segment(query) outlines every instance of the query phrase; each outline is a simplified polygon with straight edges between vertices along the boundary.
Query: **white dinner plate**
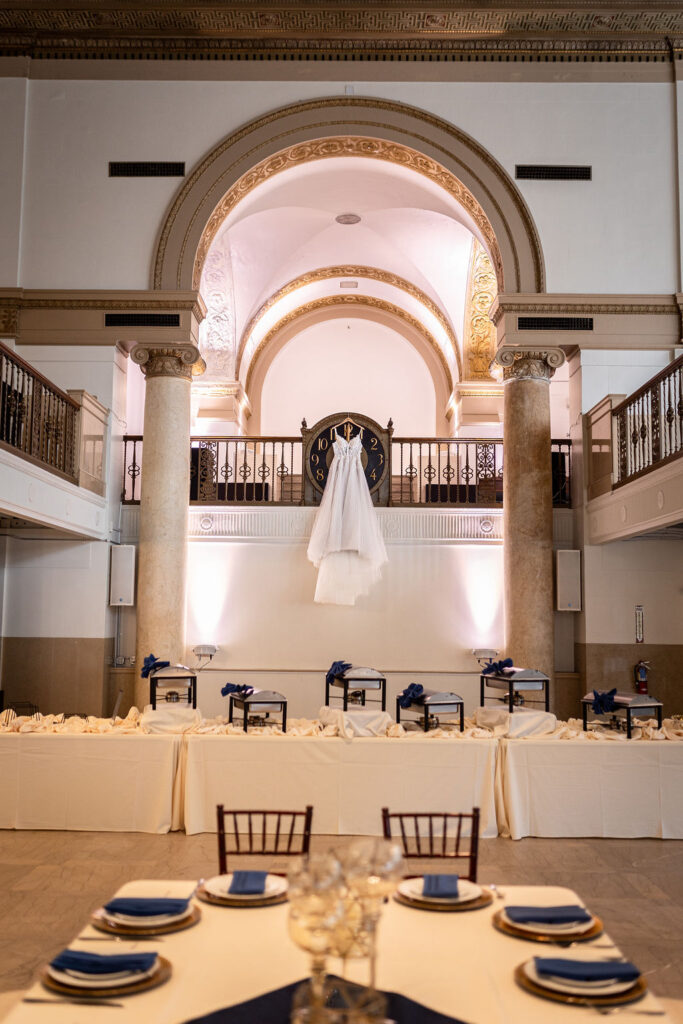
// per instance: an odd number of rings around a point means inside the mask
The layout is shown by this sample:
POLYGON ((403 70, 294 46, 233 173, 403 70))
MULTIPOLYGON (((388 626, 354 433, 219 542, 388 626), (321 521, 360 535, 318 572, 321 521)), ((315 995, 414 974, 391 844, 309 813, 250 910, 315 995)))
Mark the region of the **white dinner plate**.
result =
POLYGON ((433 897, 423 895, 423 887, 424 881, 422 876, 405 879, 398 884, 398 892, 409 899, 418 899, 436 903, 445 903, 449 904, 470 902, 481 896, 482 888, 476 884, 464 879, 460 879, 458 885, 458 894, 457 898, 449 897, 433 897))
POLYGON ((281 876, 268 874, 265 880, 265 888, 264 893, 254 894, 237 894, 228 892, 232 882, 233 874, 229 873, 225 875, 214 876, 203 883, 204 889, 212 895, 221 898, 229 897, 231 899, 243 900, 247 902, 260 899, 275 897, 281 895, 287 891, 288 885, 287 879, 281 876))
POLYGON ((558 924, 554 924, 538 922, 527 922, 523 923, 514 921, 508 917, 505 908, 503 908, 502 915, 508 925, 520 930, 551 935, 564 933, 581 934, 589 930, 594 926, 595 920, 592 916, 588 922, 581 922, 558 924))
POLYGON ((116 988, 136 983, 144 979, 151 977, 159 970, 160 964, 158 958, 148 971, 122 972, 100 975, 87 974, 80 972, 68 972, 58 970, 48 965, 48 973, 54 980, 62 984, 85 989, 116 988))
POLYGON ((533 958, 522 965, 525 974, 530 980, 540 986, 563 994, 583 996, 610 996, 625 992, 636 984, 637 980, 629 981, 578 982, 553 976, 546 976, 538 974, 533 958))
POLYGON ((138 915, 128 915, 110 912, 101 907, 101 914, 107 921, 117 925, 125 925, 126 927, 141 928, 141 929, 161 926, 182 921, 192 914, 194 908, 189 903, 187 908, 179 914, 167 915, 142 916, 138 915))

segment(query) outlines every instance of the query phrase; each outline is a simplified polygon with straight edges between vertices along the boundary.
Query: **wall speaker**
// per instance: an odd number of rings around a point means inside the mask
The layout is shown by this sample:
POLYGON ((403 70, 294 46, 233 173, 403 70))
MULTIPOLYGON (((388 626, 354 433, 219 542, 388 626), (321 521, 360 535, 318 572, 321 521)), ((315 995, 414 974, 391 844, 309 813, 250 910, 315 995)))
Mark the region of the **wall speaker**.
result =
POLYGON ((113 606, 132 606, 135 602, 135 545, 111 545, 111 552, 110 591, 109 604, 113 606))
POLYGON ((556 608, 560 611, 581 611, 581 550, 557 550, 556 555, 556 608))

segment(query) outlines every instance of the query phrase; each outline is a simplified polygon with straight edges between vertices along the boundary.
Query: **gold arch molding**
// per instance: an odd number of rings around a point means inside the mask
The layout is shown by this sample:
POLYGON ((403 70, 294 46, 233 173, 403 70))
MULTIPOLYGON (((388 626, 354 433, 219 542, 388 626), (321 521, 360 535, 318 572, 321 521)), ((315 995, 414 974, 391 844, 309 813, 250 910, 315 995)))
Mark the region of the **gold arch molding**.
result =
MULTIPOLYGON (((421 303, 439 322, 451 343, 458 371, 458 378, 462 380, 462 366, 460 353, 455 332, 442 310, 424 291, 403 277, 381 269, 363 265, 338 265, 316 269, 289 281, 267 299, 252 316, 242 332, 236 356, 236 365, 238 374, 244 350, 250 336, 263 316, 282 299, 296 290, 324 280, 339 278, 363 278, 390 285, 407 293, 421 303)), ((340 295, 339 299, 345 298, 340 295)))
POLYGON ((470 214, 495 267, 499 292, 543 293, 545 285, 544 261, 538 232, 523 197, 506 171, 476 140, 443 119, 409 105, 367 97, 338 97, 304 102, 275 110, 246 124, 219 143, 186 178, 172 202, 159 234, 153 265, 152 282, 154 289, 198 288, 202 266, 213 237, 230 210, 256 186, 292 166, 336 156, 359 156, 401 164, 444 187, 470 214))
POLYGON ((340 136, 320 139, 309 143, 293 145, 260 162, 238 180, 216 206, 202 234, 195 256, 193 276, 193 288, 199 289, 202 270, 212 242, 225 220, 238 204, 256 188, 276 175, 307 163, 333 158, 362 158, 378 160, 401 166, 421 175, 439 186, 461 205, 472 218, 482 235, 502 286, 503 272, 502 258, 492 226, 481 206, 472 194, 455 176, 436 161, 405 145, 367 137, 340 136))
MULTIPOLYGON (((436 340, 420 321, 395 304, 375 297, 359 295, 334 296, 319 297, 291 311, 279 320, 263 337, 256 348, 249 362, 244 387, 251 400, 251 389, 255 370, 260 360, 268 349, 286 329, 310 314, 325 310, 361 314, 369 309, 380 312, 399 322, 420 337, 426 343, 431 354, 435 356, 442 372, 445 389, 446 402, 453 391, 454 383, 450 369, 436 340)), ((241 365, 237 364, 236 377, 240 377, 241 365)))

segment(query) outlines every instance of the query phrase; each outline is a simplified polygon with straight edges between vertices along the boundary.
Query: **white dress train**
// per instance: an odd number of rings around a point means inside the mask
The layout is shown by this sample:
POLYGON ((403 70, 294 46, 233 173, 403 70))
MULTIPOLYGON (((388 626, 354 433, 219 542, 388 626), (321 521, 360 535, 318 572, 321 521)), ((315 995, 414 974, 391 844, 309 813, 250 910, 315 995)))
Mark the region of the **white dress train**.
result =
POLYGON ((338 435, 333 444, 333 459, 308 546, 308 557, 319 570, 314 600, 318 603, 353 605, 357 596, 367 593, 372 585, 380 579, 380 566, 388 560, 377 517, 361 462, 362 442, 359 434, 348 441, 338 435))

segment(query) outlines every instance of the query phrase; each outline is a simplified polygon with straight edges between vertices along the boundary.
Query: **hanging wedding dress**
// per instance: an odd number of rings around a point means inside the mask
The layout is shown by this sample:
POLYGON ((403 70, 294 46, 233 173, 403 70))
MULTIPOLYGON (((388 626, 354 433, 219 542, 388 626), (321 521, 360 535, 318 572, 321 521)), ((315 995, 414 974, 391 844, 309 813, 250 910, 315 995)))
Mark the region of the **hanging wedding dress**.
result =
POLYGON ((357 596, 367 593, 372 585, 380 579, 380 566, 388 560, 377 517, 361 462, 362 442, 359 433, 349 441, 338 435, 333 443, 333 458, 308 548, 308 557, 319 570, 314 600, 318 603, 353 605, 357 596))

